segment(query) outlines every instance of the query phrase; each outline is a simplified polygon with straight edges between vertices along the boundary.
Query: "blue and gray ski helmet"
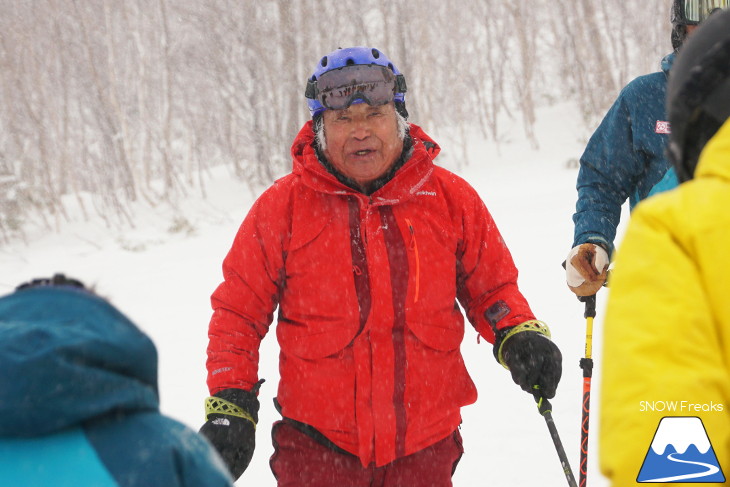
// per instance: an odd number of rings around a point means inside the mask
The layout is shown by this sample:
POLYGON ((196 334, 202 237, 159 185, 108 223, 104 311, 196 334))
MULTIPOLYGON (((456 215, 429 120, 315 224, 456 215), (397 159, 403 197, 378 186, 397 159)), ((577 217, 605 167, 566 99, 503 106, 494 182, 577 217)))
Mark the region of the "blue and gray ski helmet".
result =
POLYGON ((730 28, 730 10, 726 9, 720 13, 709 18, 692 34, 679 52, 670 72, 667 89, 667 112, 671 126, 668 149, 668 158, 674 166, 680 183, 692 178, 700 155, 705 145, 730 118, 730 28))
POLYGON ((677 51, 687 38, 687 25, 698 25, 717 12, 730 7, 730 0, 673 0, 671 11, 671 16, 672 30, 671 37, 673 48, 677 51))
MULTIPOLYGON (((357 46, 358 47, 340 48, 326 55, 320 59, 312 75, 308 78, 305 92, 311 116, 315 117, 330 107, 325 106, 322 101, 326 98, 323 94, 322 86, 317 85, 323 75, 352 66, 378 66, 386 68, 392 78, 389 82, 393 81, 392 95, 388 94, 388 101, 394 101, 400 112, 407 114, 404 103, 406 88, 405 78, 394 64, 383 52, 371 47, 357 46)), ((348 90, 349 96, 346 101, 347 105, 365 102, 374 104, 381 104, 383 100, 375 100, 375 103, 371 103, 366 94, 362 93, 358 90, 348 90)), ((362 80, 352 79, 349 84, 361 82, 363 86, 372 84, 372 80, 362 80)))

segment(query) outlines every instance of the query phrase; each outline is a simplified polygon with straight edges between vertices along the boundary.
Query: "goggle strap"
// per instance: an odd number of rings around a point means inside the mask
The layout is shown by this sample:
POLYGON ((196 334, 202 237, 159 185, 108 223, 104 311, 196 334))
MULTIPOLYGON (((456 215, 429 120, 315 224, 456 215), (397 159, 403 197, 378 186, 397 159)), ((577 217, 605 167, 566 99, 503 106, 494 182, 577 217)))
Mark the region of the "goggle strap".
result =
MULTIPOLYGON (((307 84, 305 90, 305 98, 312 99, 317 99, 317 81, 307 80, 307 84)), ((407 86, 405 78, 403 74, 398 74, 395 81, 396 89, 396 93, 405 93, 407 90, 407 86)))
POLYGON ((316 97, 317 85, 316 81, 308 80, 307 83, 305 90, 305 97, 309 99, 315 99, 316 97))

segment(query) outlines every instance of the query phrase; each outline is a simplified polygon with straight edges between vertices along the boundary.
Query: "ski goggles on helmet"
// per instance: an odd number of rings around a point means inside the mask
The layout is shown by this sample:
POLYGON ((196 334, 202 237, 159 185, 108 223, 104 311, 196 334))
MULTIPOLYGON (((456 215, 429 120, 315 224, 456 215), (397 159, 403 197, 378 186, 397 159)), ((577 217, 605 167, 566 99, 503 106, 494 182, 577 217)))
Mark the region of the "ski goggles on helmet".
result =
POLYGON ((305 94, 307 98, 318 100, 325 108, 337 110, 345 109, 359 100, 373 106, 383 105, 393 101, 397 93, 402 93, 406 92, 405 78, 401 75, 397 75, 384 66, 372 65, 351 65, 325 72, 317 80, 308 82, 305 94))
POLYGON ((699 24, 706 19, 717 10, 727 8, 730 4, 730 0, 681 0, 680 2, 682 10, 681 15, 683 23, 691 25, 695 25, 699 24))

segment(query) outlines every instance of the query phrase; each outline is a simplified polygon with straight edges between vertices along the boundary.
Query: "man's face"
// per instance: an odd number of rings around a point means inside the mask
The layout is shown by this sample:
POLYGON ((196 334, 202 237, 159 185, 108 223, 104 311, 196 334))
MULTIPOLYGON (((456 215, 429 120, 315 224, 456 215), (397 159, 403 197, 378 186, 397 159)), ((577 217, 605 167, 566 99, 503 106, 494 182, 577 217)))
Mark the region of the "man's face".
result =
POLYGON ((366 103, 359 103, 342 110, 326 110, 323 114, 324 131, 327 147, 324 153, 328 160, 338 171, 363 187, 386 173, 402 153, 403 141, 399 138, 396 114, 393 102, 379 106, 371 106, 366 103))

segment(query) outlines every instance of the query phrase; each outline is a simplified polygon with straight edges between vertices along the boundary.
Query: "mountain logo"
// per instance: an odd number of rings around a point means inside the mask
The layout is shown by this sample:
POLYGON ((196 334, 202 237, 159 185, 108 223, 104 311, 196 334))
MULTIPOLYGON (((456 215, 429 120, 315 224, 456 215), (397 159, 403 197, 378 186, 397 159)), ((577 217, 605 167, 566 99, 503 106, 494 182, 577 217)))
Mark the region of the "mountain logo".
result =
POLYGON ((722 483, 726 480, 702 421, 699 417, 663 417, 659 424, 636 480, 639 483, 671 483, 675 482, 698 483, 722 483))

